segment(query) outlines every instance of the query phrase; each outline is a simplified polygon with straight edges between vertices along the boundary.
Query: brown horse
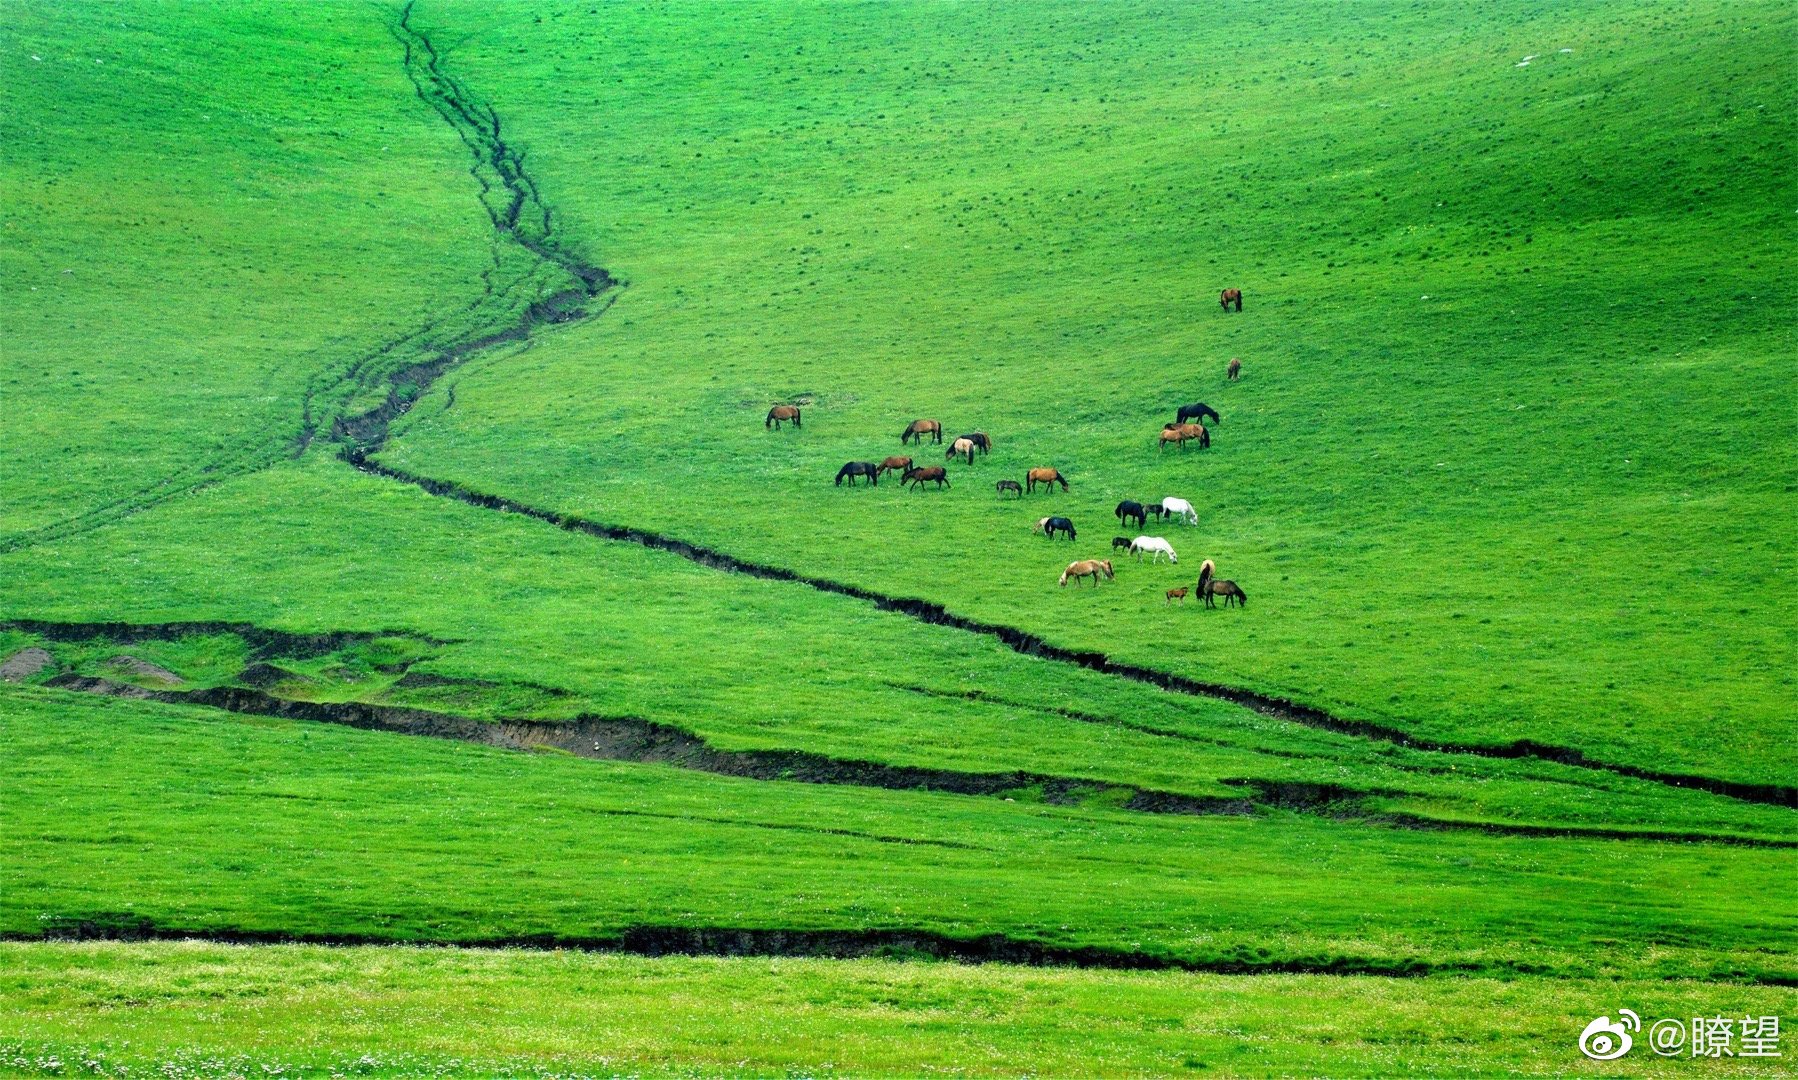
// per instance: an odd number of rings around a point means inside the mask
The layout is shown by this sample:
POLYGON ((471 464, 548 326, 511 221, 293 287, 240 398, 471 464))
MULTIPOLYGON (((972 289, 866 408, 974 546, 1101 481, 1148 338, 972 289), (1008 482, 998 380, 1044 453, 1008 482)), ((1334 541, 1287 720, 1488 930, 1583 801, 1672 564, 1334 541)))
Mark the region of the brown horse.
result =
POLYGON ((1073 577, 1078 585, 1080 579, 1091 576, 1096 587, 1099 583, 1101 573, 1107 579, 1115 579, 1112 564, 1109 560, 1081 560, 1069 564, 1060 577, 1059 584, 1064 588, 1069 578, 1073 577))
POLYGON ((1164 606, 1169 603, 1177 599, 1183 604, 1189 590, 1185 586, 1167 590, 1165 594, 1164 606))
POLYGON ((1242 294, 1240 289, 1232 287, 1223 289, 1220 294, 1220 304, 1225 312, 1229 311, 1233 303, 1237 312, 1242 311, 1242 294))
POLYGON ((990 453, 992 445, 990 437, 984 432, 976 431, 964 435, 959 438, 969 440, 984 455, 990 453))
POLYGON ((904 472, 912 467, 914 463, 912 458, 907 456, 891 456, 884 459, 878 467, 878 473, 883 475, 887 472, 892 471, 904 472))
POLYGON ((1224 595, 1226 609, 1233 598, 1240 606, 1246 607, 1246 595, 1235 582, 1226 580, 1222 581, 1214 579, 1215 567, 1213 560, 1207 559, 1201 564, 1197 587, 1197 593, 1208 608, 1215 608, 1214 596, 1224 595))
POLYGON ((787 405, 777 405, 770 409, 765 420, 765 428, 770 427, 778 430, 783 421, 791 421, 796 428, 801 426, 801 411, 799 407, 787 405))
POLYGON ((939 490, 949 485, 946 468, 940 466, 916 467, 906 470, 902 476, 902 486, 916 483, 914 490, 921 489, 923 482, 935 481, 939 490))
POLYGON ((1166 424, 1159 437, 1158 449, 1164 449, 1170 442, 1180 446, 1183 451, 1186 441, 1197 440, 1202 448, 1208 448, 1210 444, 1209 432, 1200 423, 1166 424))
POLYGON ((934 442, 939 443, 943 442, 942 427, 939 421, 932 419, 919 419, 911 423, 901 436, 902 444, 908 443, 914 438, 921 444, 926 434, 932 435, 934 442))
POLYGON ((1027 491, 1034 492, 1034 488, 1040 483, 1050 491, 1055 483, 1059 482, 1064 492, 1068 491, 1068 483, 1056 469, 1047 467, 1029 469, 1027 473, 1026 484, 1027 491))
POLYGON ((1232 358, 1227 367, 1227 381, 1235 381, 1239 379, 1241 368, 1241 362, 1239 358, 1232 358))
POLYGON ((971 465, 976 444, 969 438, 964 436, 956 439, 951 443, 945 455, 946 460, 952 459, 958 455, 965 455, 967 463, 971 465))

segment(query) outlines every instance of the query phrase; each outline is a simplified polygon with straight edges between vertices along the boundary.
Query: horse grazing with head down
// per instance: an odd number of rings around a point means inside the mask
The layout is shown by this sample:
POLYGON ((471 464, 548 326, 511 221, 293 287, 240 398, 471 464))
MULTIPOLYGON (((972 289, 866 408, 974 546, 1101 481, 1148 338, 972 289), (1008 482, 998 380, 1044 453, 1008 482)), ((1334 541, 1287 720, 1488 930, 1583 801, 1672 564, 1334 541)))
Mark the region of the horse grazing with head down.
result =
POLYGON ((841 486, 845 478, 848 478, 851 487, 855 486, 855 477, 865 477, 870 485, 874 485, 878 483, 879 468, 875 463, 852 461, 844 464, 836 475, 835 482, 837 486, 841 486))
POLYGON ((1059 583, 1063 588, 1072 576, 1078 585, 1081 578, 1092 577, 1096 588, 1101 574, 1107 579, 1115 579, 1112 563, 1108 560, 1081 560, 1069 564, 1060 577, 1059 583))
POLYGON ((902 486, 915 484, 914 491, 920 489, 925 482, 934 481, 939 490, 946 486, 950 486, 946 469, 941 466, 930 466, 928 467, 916 467, 906 470, 902 477, 902 486))
POLYGON ((1188 524, 1198 525, 1198 516, 1196 511, 1187 500, 1167 496, 1162 502, 1163 511, 1165 515, 1179 519, 1188 524))
POLYGON ((1196 402, 1191 404, 1178 407, 1175 423, 1180 424, 1196 419, 1202 422, 1207 419, 1215 423, 1221 422, 1221 418, 1217 412, 1203 402, 1196 402))
POLYGON ((777 405, 770 409, 765 420, 765 428, 779 429, 782 422, 789 421, 796 427, 801 427, 801 411, 799 407, 787 405, 777 405))
POLYGON ((1052 539, 1057 531, 1064 532, 1070 541, 1077 539, 1076 532, 1069 518, 1058 516, 1040 518, 1035 526, 1034 531, 1040 532, 1052 539))
POLYGON ((969 441, 984 455, 990 453, 992 445, 990 437, 984 432, 976 431, 960 436, 957 441, 964 439, 969 441))
POLYGON ((1141 503, 1131 500, 1124 500, 1117 505, 1114 514, 1119 520, 1121 524, 1127 523, 1131 518, 1135 518, 1139 527, 1146 527, 1146 510, 1141 503))
POLYGON ((942 443, 942 427, 939 421, 932 419, 919 419, 912 422, 902 434, 902 445, 915 439, 921 444, 925 435, 932 435, 934 443, 942 443))
POLYGON ((1202 449, 1209 448, 1211 439, 1207 428, 1197 423, 1166 424, 1159 436, 1158 448, 1163 448, 1172 441, 1183 449, 1186 442, 1197 441, 1202 449))
POLYGON ((1056 469, 1048 467, 1031 468, 1027 473, 1026 482, 1026 489, 1032 493, 1039 483, 1052 490, 1053 485, 1059 481, 1064 492, 1068 490, 1068 483, 1056 469))
POLYGON ((1227 381, 1235 381, 1239 379, 1241 368, 1241 362, 1239 358, 1232 358, 1227 367, 1227 381))
POLYGON ((1220 295, 1220 304, 1227 313, 1233 303, 1237 312, 1242 311, 1242 294, 1240 289, 1232 287, 1221 290, 1220 295))
POLYGON ((1022 486, 1017 482, 1013 480, 1001 480, 996 482, 996 491, 1002 495, 1008 491, 1016 494, 1022 497, 1023 491, 1022 486))
POLYGON ((1132 541, 1129 538, 1120 536, 1112 538, 1111 547, 1114 552, 1120 550, 1129 550, 1132 541))
POLYGON ((967 463, 971 465, 975 446, 972 440, 964 436, 956 439, 951 443, 945 455, 946 460, 952 459, 958 455, 965 455, 967 463))
POLYGON ((914 463, 912 458, 908 456, 889 456, 882 461, 878 468, 878 473, 882 475, 890 471, 903 472, 912 467, 914 463))
POLYGON ((1165 595, 1164 606, 1177 598, 1183 604, 1186 597, 1189 591, 1186 587, 1178 587, 1166 591, 1165 595))
POLYGON ((1246 608, 1246 595, 1234 581, 1214 579, 1215 568, 1213 560, 1207 559, 1201 565, 1197 588, 1198 596, 1203 600, 1206 607, 1215 608, 1214 598, 1220 595, 1225 598, 1225 607, 1228 608, 1233 600, 1240 606, 1246 608))
POLYGON ((1167 555, 1171 563, 1177 564, 1177 555, 1169 542, 1162 537, 1139 536, 1130 543, 1130 553, 1139 560, 1144 552, 1152 553, 1151 562, 1158 561, 1162 554, 1167 555))

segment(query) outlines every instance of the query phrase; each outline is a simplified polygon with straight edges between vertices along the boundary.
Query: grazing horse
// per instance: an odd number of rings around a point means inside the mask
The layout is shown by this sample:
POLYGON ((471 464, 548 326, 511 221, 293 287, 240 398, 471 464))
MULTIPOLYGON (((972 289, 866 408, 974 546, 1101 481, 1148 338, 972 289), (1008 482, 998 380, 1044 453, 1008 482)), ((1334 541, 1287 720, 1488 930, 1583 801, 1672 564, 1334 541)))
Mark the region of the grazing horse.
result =
POLYGON ((1052 490, 1053 484, 1059 482, 1064 492, 1068 490, 1068 483, 1056 469, 1048 467, 1031 468, 1027 473, 1026 486, 1028 491, 1032 492, 1039 483, 1052 490))
POLYGON ((967 463, 971 465, 975 446, 972 440, 964 436, 956 439, 951 443, 945 455, 946 460, 952 459, 958 455, 965 455, 967 463))
POLYGON ((1221 420, 1218 413, 1203 402, 1197 402, 1181 406, 1177 409, 1176 424, 1183 424, 1190 420, 1197 419, 1201 422, 1206 419, 1218 424, 1221 420))
POLYGON ((969 440, 984 455, 990 453, 992 442, 989 436, 983 432, 977 431, 963 435, 958 438, 969 440))
POLYGON ((1233 303, 1237 312, 1242 311, 1242 294, 1240 288, 1224 288, 1220 293, 1220 304, 1227 313, 1233 303))
POLYGON ((1214 579, 1215 567, 1212 560, 1208 559, 1201 564, 1200 574, 1197 585, 1198 594, 1208 608, 1215 608, 1214 597, 1220 595, 1225 596, 1225 608, 1229 607, 1233 598, 1239 606, 1246 607, 1246 595, 1234 581, 1214 579))
POLYGON ((1166 590, 1164 605, 1178 599, 1183 604, 1189 590, 1185 586, 1166 590))
POLYGON ((1142 504, 1131 500, 1126 500, 1119 503, 1114 512, 1121 524, 1125 523, 1131 518, 1136 518, 1139 527, 1146 527, 1146 510, 1142 504))
POLYGON ((1166 554, 1169 558, 1171 563, 1177 564, 1177 555, 1169 542, 1161 537, 1139 536, 1132 541, 1130 545, 1131 554, 1139 559, 1144 552, 1152 553, 1152 562, 1158 561, 1162 554, 1166 554))
POLYGON ((855 477, 860 476, 866 478, 871 486, 878 483, 879 467, 871 462, 862 462, 852 461, 845 464, 839 471, 835 479, 836 486, 841 486, 845 478, 848 478, 851 487, 855 486, 855 477))
POLYGON ((1061 576, 1059 583, 1064 588, 1069 578, 1073 577, 1078 585, 1080 579, 1090 576, 1094 579, 1095 588, 1098 584, 1101 573, 1107 580, 1115 577, 1112 564, 1109 560, 1081 560, 1069 564, 1061 576))
POLYGON ((1239 379, 1241 368, 1241 362, 1239 358, 1232 358, 1227 367, 1227 381, 1235 381, 1239 379))
POLYGON ((1182 519, 1186 524, 1198 525, 1198 515, 1190 503, 1183 499, 1168 497, 1161 502, 1165 514, 1171 516, 1182 519))
POLYGON ((1197 441, 1202 449, 1209 448, 1211 442, 1209 432, 1201 423, 1184 423, 1164 425, 1159 441, 1159 448, 1164 448, 1167 443, 1174 442, 1183 449, 1186 441, 1197 441))
POLYGON ((1129 550, 1132 541, 1128 538, 1119 536, 1113 538, 1111 545, 1112 551, 1123 550, 1129 550))
POLYGON ((1065 532, 1069 540, 1076 540, 1076 532, 1069 518, 1058 516, 1040 518, 1033 529, 1042 533, 1052 540, 1057 531, 1065 532))
POLYGON ((884 459, 878 467, 878 472, 883 475, 889 471, 903 472, 912 467, 914 463, 912 458, 908 456, 891 456, 884 459))
POLYGON ((1145 513, 1151 515, 1155 516, 1160 520, 1168 513, 1162 503, 1155 503, 1145 506, 1145 513))
POLYGON ((999 480, 995 486, 997 492, 1001 495, 1008 491, 1018 494, 1021 498, 1023 491, 1022 487, 1018 482, 1011 480, 999 480))
POLYGON ((799 407, 787 405, 777 405, 770 409, 765 420, 765 428, 771 427, 778 430, 783 421, 791 421, 795 427, 801 427, 801 411, 799 407))
POLYGON ((902 477, 902 486, 915 483, 914 491, 920 489, 924 482, 935 481, 939 490, 946 486, 950 486, 946 469, 941 466, 931 466, 929 467, 916 467, 906 470, 902 477))
POLYGON ((913 421, 901 435, 902 445, 915 438, 921 444, 926 434, 932 435, 934 443, 942 443, 942 427, 939 421, 932 419, 921 419, 913 421))

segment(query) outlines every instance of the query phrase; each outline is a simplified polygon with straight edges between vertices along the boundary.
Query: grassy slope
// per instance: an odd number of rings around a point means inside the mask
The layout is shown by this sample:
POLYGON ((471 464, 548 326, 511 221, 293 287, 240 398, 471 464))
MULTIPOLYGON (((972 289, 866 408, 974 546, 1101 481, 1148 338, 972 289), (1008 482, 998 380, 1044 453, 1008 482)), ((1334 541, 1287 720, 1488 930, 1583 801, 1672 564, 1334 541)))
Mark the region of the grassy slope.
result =
MULTIPOLYGON (((1798 830, 1790 811, 1550 764, 1419 752, 1267 718, 1235 706, 1171 694, 1071 667, 1023 658, 993 641, 887 614, 858 601, 698 567, 671 555, 569 535, 537 522, 495 515, 343 470, 331 462, 308 462, 225 484, 183 505, 159 507, 121 525, 0 559, 15 584, 4 612, 78 622, 98 611, 122 621, 233 620, 297 630, 409 631, 446 641, 416 657, 419 671, 498 682, 490 692, 449 697, 389 690, 395 678, 357 662, 355 679, 327 674, 327 661, 297 666, 313 680, 287 692, 315 700, 387 700, 479 716, 633 715, 691 731, 727 748, 797 748, 844 758, 984 772, 1018 769, 1202 795, 1240 795, 1225 779, 1295 780, 1387 792, 1383 806, 1429 816, 1524 823, 1688 830, 1792 838, 1798 830), (518 684, 566 690, 560 698, 507 690, 518 684), (221 551, 216 536, 236 538, 221 551)), ((201 643, 50 646, 68 668, 104 675, 121 652, 153 661, 202 686, 232 683, 248 659, 243 650, 201 643)), ((0 655, 35 643, 28 635, 0 635, 0 655)))
POLYGON ((485 216, 471 197, 465 150, 416 98, 377 8, 342 1, 291 8, 238 5, 198 20, 180 6, 153 0, 91 7, 14 2, 0 31, 0 76, 9 90, 0 136, 8 148, 0 174, 0 287, 6 291, 7 360, 0 384, 8 421, 0 429, 0 470, 9 478, 0 516, 0 541, 194 487, 219 475, 277 460, 298 445, 308 389, 319 420, 348 368, 367 353, 478 296, 488 262, 485 216))
MULTIPOLYGON (((1304 976, 1242 977, 955 967, 871 961, 660 959, 403 949, 241 948, 194 944, 128 946, 0 944, 0 1067, 31 1074, 44 1059, 103 1063, 103 1075, 167 1064, 252 1074, 261 1067, 371 1074, 671 1074, 786 1075, 834 1071, 857 1074, 1130 1075, 1194 1072, 1330 1075, 1689 1075, 1693 1065, 1641 1053, 1601 1066, 1584 1060, 1573 1046, 1590 1017, 1615 1013, 1620 996, 1646 1017, 1792 1013, 1792 991, 1678 982, 1643 984, 1585 981, 1547 985, 1541 980, 1397 980, 1304 976)), ((1705 1075, 1779 1075, 1780 1061, 1705 1062, 1705 1075)))
POLYGON ((1776 898, 1790 864, 1761 851, 1692 845, 1441 836, 1293 818, 1179 818, 958 797, 733 780, 549 754, 522 754, 291 722, 221 719, 211 711, 13 691, 0 722, 12 753, 0 811, 10 886, 0 898, 0 931, 29 935, 76 920, 134 915, 166 928, 434 940, 603 936, 634 925, 927 930, 964 938, 994 932, 1066 946, 1096 945, 1211 963, 1300 964, 1335 970, 1406 968, 1640 976, 1787 975, 1797 910, 1776 898))
POLYGON ((1146 5, 907 14, 839 7, 735 9, 729 21, 680 5, 594 16, 578 5, 500 13, 424 8, 460 41, 448 62, 504 105, 565 222, 633 284, 608 318, 460 379, 455 410, 421 407, 392 461, 605 520, 667 530, 763 560, 910 595, 1119 657, 1258 687, 1449 738, 1534 738, 1641 765, 1791 783, 1793 422, 1791 248, 1791 13, 1779 5, 1701 5, 1674 11, 1620 4, 1555 12, 1420 13, 1401 8, 1165 10, 1146 5), (1199 530, 1164 527, 1191 564, 1212 555, 1253 597, 1246 617, 1163 616, 1159 594, 1190 572, 1129 568, 1118 588, 1078 597, 1051 584, 1067 558, 1104 551, 1117 499, 1186 494, 1203 508, 1199 530), (918 414, 993 431, 1000 448, 945 495, 831 489, 840 462, 899 452, 896 432, 918 414), (1197 397, 1225 413, 1210 455, 1157 455, 1152 434, 1177 403, 1197 397), (1052 462, 1073 477, 1074 492, 1013 507, 994 501, 991 480, 1052 462), (768 402, 814 397, 806 429, 771 437, 759 424, 768 402), (1084 537, 1064 550, 1032 539, 1028 523, 1048 512, 1071 513, 1084 537), (1225 318, 1212 299, 1220 282, 1246 287, 1248 311, 1225 318), (1226 388, 1221 367, 1242 355, 1246 379, 1226 388))

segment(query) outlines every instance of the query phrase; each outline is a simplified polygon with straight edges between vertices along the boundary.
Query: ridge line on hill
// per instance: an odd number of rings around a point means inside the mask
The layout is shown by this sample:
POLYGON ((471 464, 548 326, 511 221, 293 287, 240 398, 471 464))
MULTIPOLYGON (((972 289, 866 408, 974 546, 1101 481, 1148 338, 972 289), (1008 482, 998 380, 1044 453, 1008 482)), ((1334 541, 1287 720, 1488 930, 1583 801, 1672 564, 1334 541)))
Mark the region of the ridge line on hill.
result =
POLYGON ((955 614, 934 601, 896 596, 778 566, 750 561, 711 547, 635 527, 599 523, 379 463, 353 448, 343 456, 350 464, 363 472, 412 485, 432 495, 451 498, 479 508, 517 514, 568 530, 667 552, 713 569, 804 585, 820 591, 849 597, 928 623, 992 637, 1020 654, 1073 665, 1186 695, 1226 701, 1276 719, 1420 750, 1501 759, 1534 758, 1679 788, 1695 789, 1743 801, 1798 809, 1798 787, 1744 782, 1643 768, 1595 759, 1580 750, 1523 739, 1503 744, 1456 743, 1417 736, 1392 726, 1339 717, 1300 702, 1110 659, 1103 653, 1070 649, 1025 630, 955 614))

